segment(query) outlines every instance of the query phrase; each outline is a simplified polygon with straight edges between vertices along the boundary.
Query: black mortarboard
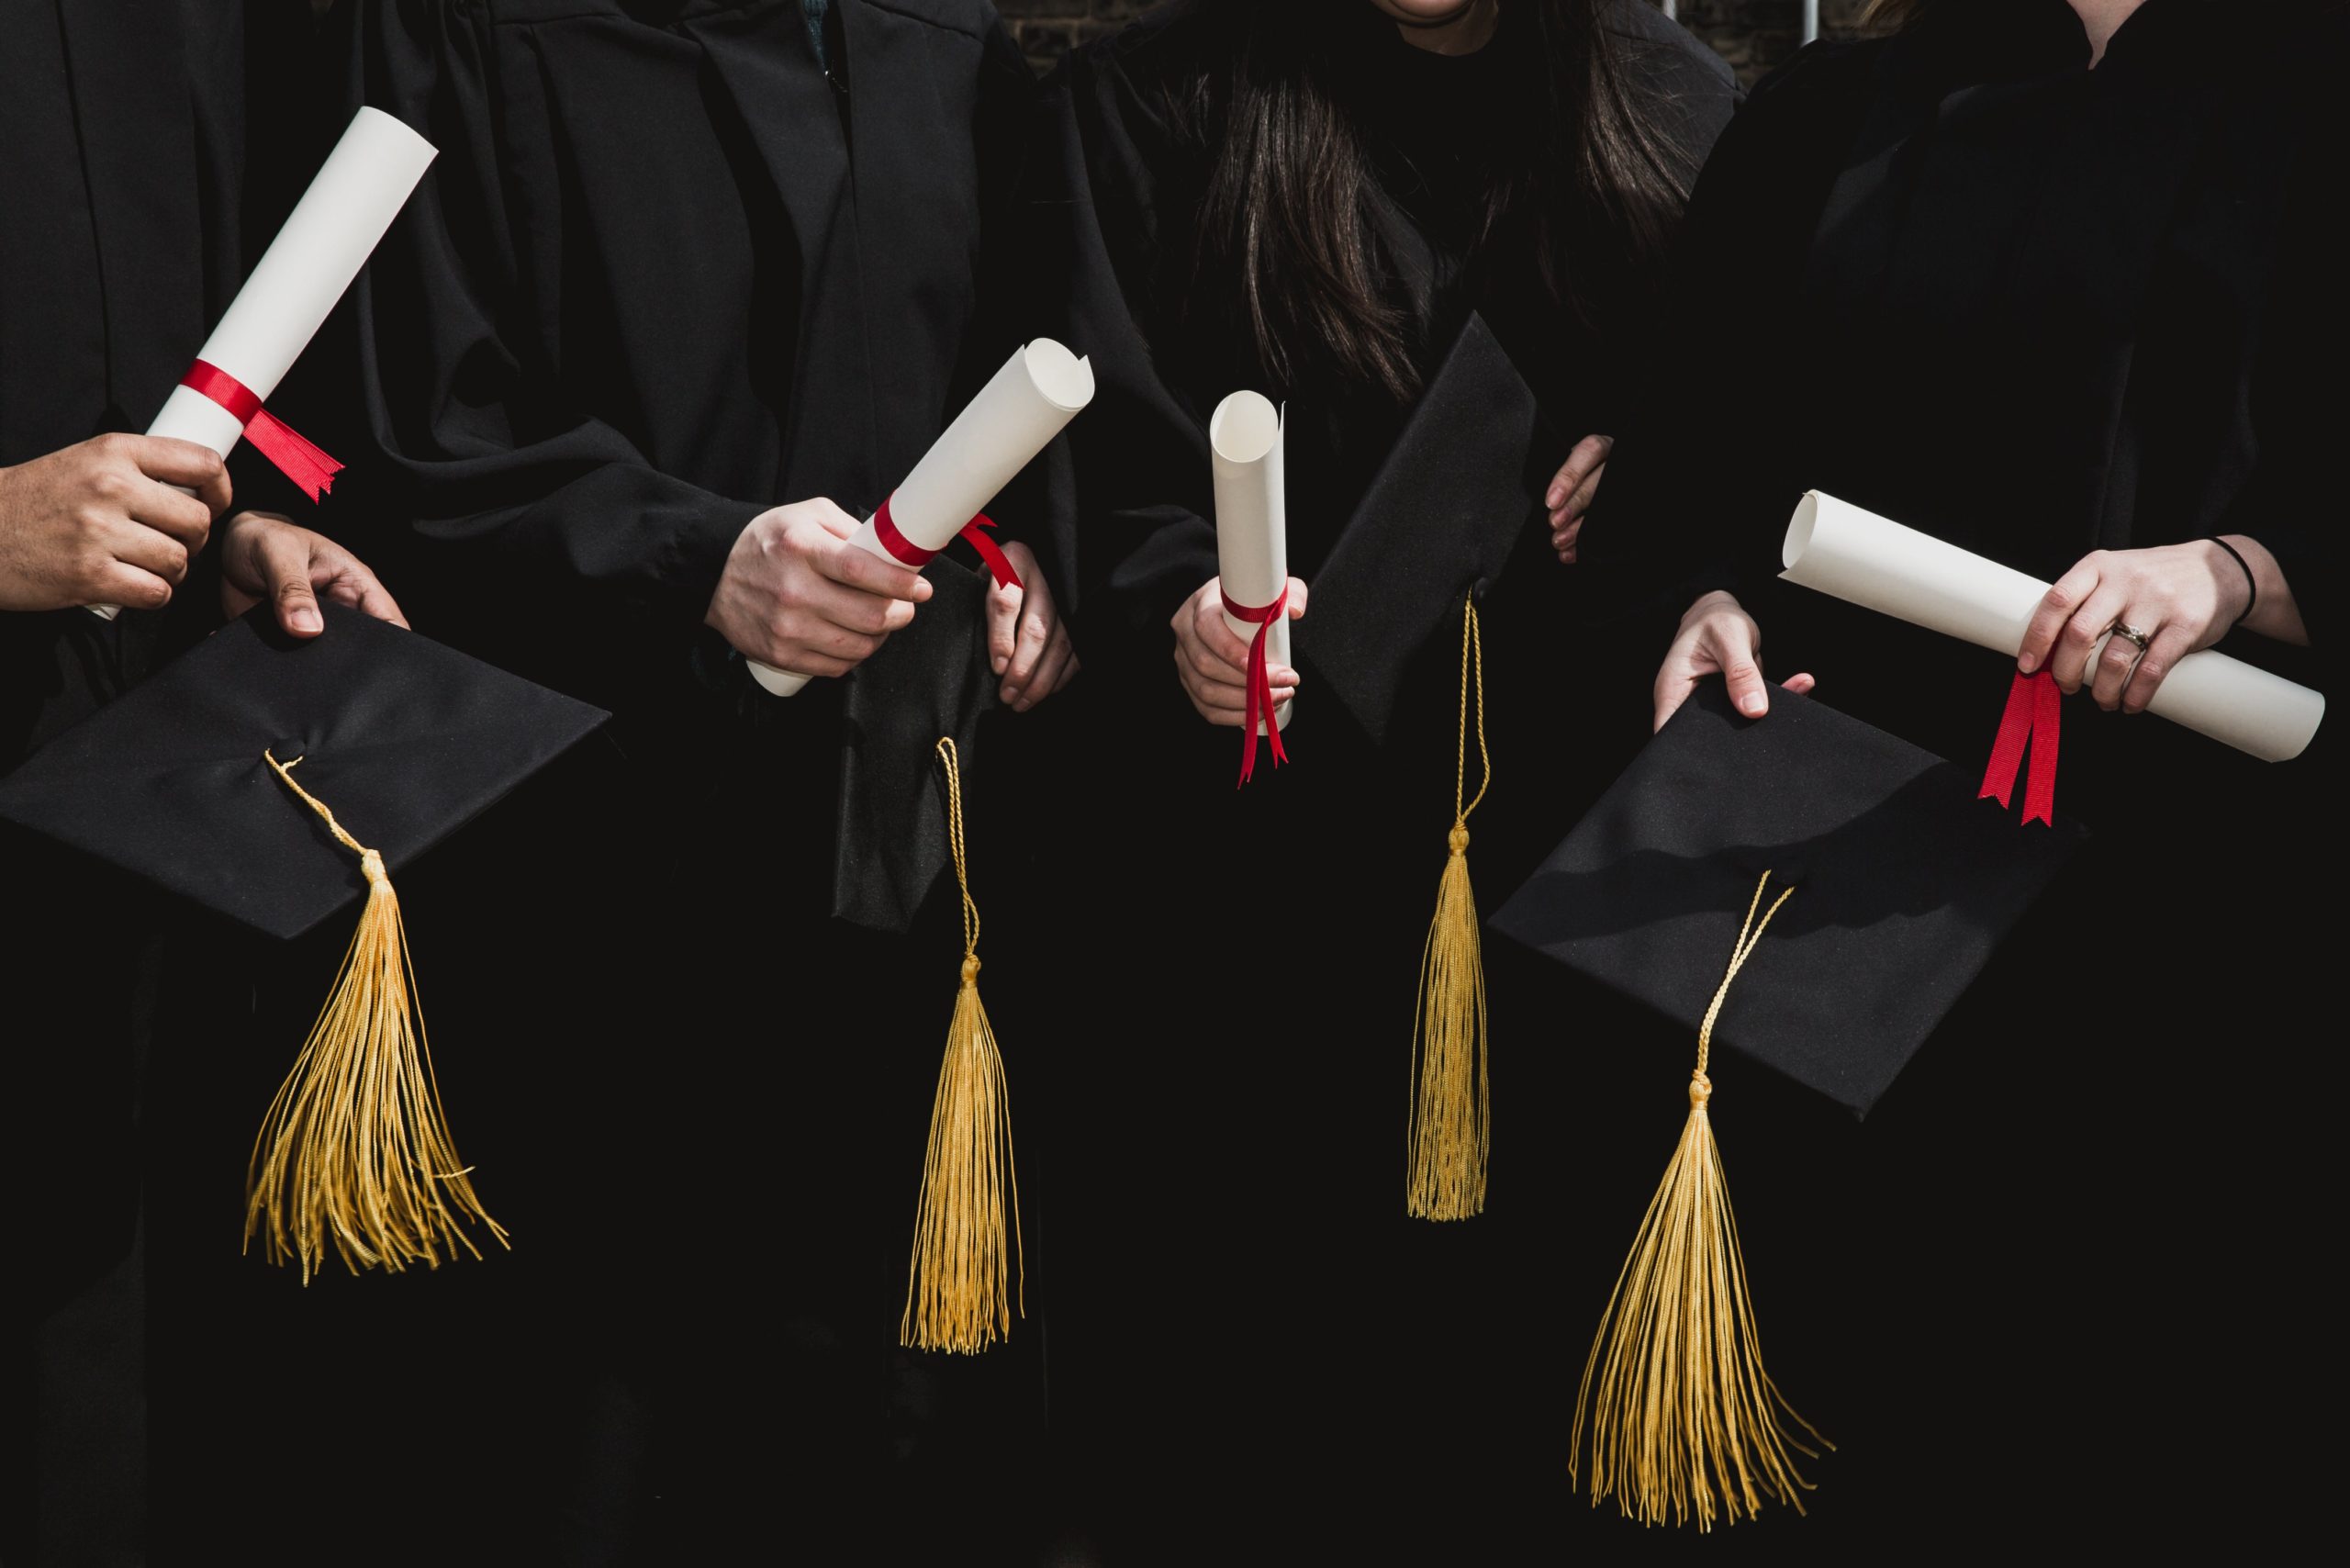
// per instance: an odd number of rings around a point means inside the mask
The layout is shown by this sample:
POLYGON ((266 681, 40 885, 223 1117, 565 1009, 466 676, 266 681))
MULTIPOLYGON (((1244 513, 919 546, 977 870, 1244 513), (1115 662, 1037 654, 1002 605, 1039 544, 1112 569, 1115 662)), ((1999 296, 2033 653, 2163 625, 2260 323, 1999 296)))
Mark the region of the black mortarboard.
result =
POLYGON ((464 1226, 474 1221, 502 1243, 505 1232, 483 1210, 449 1132, 431 1070, 392 869, 426 852, 596 729, 607 715, 395 626, 328 604, 323 635, 300 643, 281 633, 267 605, 221 630, 123 698, 60 736, 0 785, 1 816, 275 937, 294 939, 365 896, 335 986, 264 1119, 248 1173, 247 1243, 260 1234, 273 1260, 298 1260, 307 1281, 331 1246, 351 1268, 437 1265, 443 1251, 477 1250, 464 1226))
POLYGON ((599 727, 606 714, 403 629, 329 603, 324 634, 301 643, 283 634, 265 606, 218 632, 106 709, 58 737, 0 784, 0 815, 267 935, 290 941, 345 910, 368 890, 356 856, 340 847, 263 758, 303 759, 295 776, 397 873, 599 727))
POLYGON ((946 818, 946 797, 934 753, 941 737, 951 737, 968 764, 976 756, 980 718, 997 705, 997 687, 986 649, 987 577, 943 557, 926 570, 934 592, 907 627, 896 633, 849 677, 845 700, 833 900, 834 916, 875 931, 903 935, 951 863, 940 825, 946 818))
POLYGON ((1976 782, 1952 765, 1818 702, 1779 690, 1762 720, 1739 717, 1721 686, 1710 683, 1685 703, 1494 921, 1498 929, 1652 1006, 1686 1030, 1695 1059, 1682 1135, 1645 1214, 1587 1358, 1572 1430, 1568 1470, 1643 1524, 1734 1521, 1774 1498, 1801 1508, 1801 1457, 1825 1442, 1789 1405, 1764 1367, 1746 1268, 1713 1125, 1710 1047, 1727 1044, 1863 1114, 1917 1050, 2083 836, 2076 825, 2023 825, 1978 796, 1976 782))
POLYGON ((1298 654, 1374 741, 1383 740, 1409 665, 1429 641, 1456 622, 1463 597, 1481 581, 1497 579, 1523 535, 1542 513, 1545 489, 1564 453, 1522 376, 1483 319, 1472 312, 1312 584, 1312 609, 1292 631, 1298 654))
POLYGON ((1776 690, 1765 719, 1740 718, 1718 682, 1688 701, 1491 922, 1496 929, 1650 1005, 1695 1035, 1718 984, 1759 878, 1796 889, 1718 1019, 1714 1037, 1863 1115, 1899 1073, 2086 834, 2076 824, 2025 825, 1977 796, 1978 782, 1953 765, 1818 701, 1776 690))

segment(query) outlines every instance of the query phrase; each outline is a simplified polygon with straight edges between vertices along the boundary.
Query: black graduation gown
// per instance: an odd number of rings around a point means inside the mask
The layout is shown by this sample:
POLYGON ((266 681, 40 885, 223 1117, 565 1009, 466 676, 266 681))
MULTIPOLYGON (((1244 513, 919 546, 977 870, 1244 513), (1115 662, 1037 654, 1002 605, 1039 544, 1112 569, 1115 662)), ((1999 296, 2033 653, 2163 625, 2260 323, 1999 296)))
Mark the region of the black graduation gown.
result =
MULTIPOLYGON (((1818 699, 1971 767, 1987 757, 2011 663, 1773 579, 1794 500, 1814 487, 2051 580, 2085 554, 2244 532, 2277 553, 2319 644, 2315 654, 2232 633, 2226 651, 2327 688, 2333 570, 2319 456, 2341 422, 2343 136, 2323 74, 2344 45, 2341 16, 2147 0, 2093 72, 2076 15, 2055 0, 1947 6, 1897 41, 1811 49, 1757 91, 1718 150, 1691 205, 1687 287, 1751 290, 1754 335, 1735 354, 1686 346, 1695 373, 1625 435, 1587 536, 1594 570, 1739 591, 1763 626, 1766 671, 1818 675, 1818 699)), ((1863 1126, 1845 1126, 1752 1069, 1717 1068, 1715 1099, 1774 1379, 1840 1445, 1803 1530, 1834 1539, 2004 1538, 2018 1506, 2059 1506, 2105 1541, 2259 1529, 2234 1499, 2315 1484, 2299 1460, 2255 1437, 2329 1397, 2292 1347, 2318 1330, 2290 1285, 2320 1200, 2295 1137, 2276 1137, 2295 1096, 2268 1065, 2316 998, 2317 935, 2302 890, 2333 882, 2332 735, 2292 764, 2265 765, 2156 719, 2102 714, 2086 696, 2065 700, 2057 810, 2088 824, 2093 839, 1863 1126), (2190 1460, 2193 1485, 2165 1485, 2166 1449, 2190 1460), (2162 1484, 2157 1511, 2107 1506, 2162 1484)), ((1665 1064, 1641 1149, 1627 1143, 1615 1207, 1628 1238, 1680 1112, 1665 1064)))
MULTIPOLYGON (((1248 1517, 1273 1526, 1257 1551, 1435 1528, 1441 1507, 1419 1494, 1370 1494, 1419 1459, 1430 1430, 1463 1433, 1463 1463, 1482 1463, 1506 1405, 1500 1338, 1487 1334, 1498 1273, 1536 1259, 1554 1053, 1494 976, 1494 1194, 1486 1218, 1441 1228, 1404 1216, 1404 1147, 1415 986, 1450 821, 1461 644, 1457 600, 1424 645, 1384 650, 1405 672, 1382 745, 1317 683, 1313 608, 1296 635, 1304 684, 1285 738, 1293 760, 1234 790, 1238 732, 1201 722, 1170 669, 1169 612, 1216 572, 1206 418, 1228 392, 1255 387, 1284 401, 1289 567, 1313 585, 1414 407, 1315 367, 1270 386, 1244 327, 1218 322, 1188 291, 1204 154, 1175 128, 1166 97, 1214 45, 1197 15, 1180 6, 1069 60, 1047 89, 1046 139, 1024 209, 1037 282, 1101 381, 1094 405, 1071 429, 1057 545, 1072 557, 1082 678, 1071 690, 1082 756, 1118 756, 1117 786, 1073 814, 1094 848, 1076 859, 1080 907, 1117 913, 1082 940, 1103 1047, 1070 1066, 1060 1133, 1086 1182, 1062 1188, 1054 1345, 1056 1431, 1114 1552, 1192 1561, 1248 1517)), ((1333 7, 1381 183, 1374 211, 1382 269, 1400 281, 1423 377, 1433 373, 1474 311, 1497 334, 1551 426, 1545 477, 1574 439, 1621 419, 1657 326, 1653 294, 1590 330, 1549 298, 1524 248, 1478 250, 1471 185, 1528 99, 1515 75, 1529 47, 1505 10, 1501 40, 1474 57, 1445 60, 1410 48, 1371 6, 1333 7)), ((1539 854, 1561 799, 1606 776, 1579 728, 1595 721, 1575 581, 1531 526, 1483 601, 1487 704, 1497 782, 1472 821, 1472 875, 1490 896, 1539 854)), ((1695 163, 1730 111, 1734 90, 1720 64, 1651 10, 1618 13, 1643 78, 1695 163)), ((1394 562, 1395 599, 1409 601, 1416 562, 1394 562)), ((1634 736, 1635 705, 1622 701, 1614 728, 1634 736)))
MULTIPOLYGON (((308 28, 299 4, 118 6, 22 0, 0 10, 0 465, 24 463, 106 431, 145 428, 241 282, 248 230, 276 197, 280 165, 245 97, 246 78, 308 28)), ((134 890, 12 834, 0 847, 10 933, 0 964, 16 1075, 6 1161, 28 1217, 0 1290, 0 1555, 11 1561, 135 1562, 146 1542, 149 1251, 133 1241, 157 1216, 140 1194, 147 1047, 156 990, 158 912, 134 890)), ((217 581, 205 555, 168 610, 102 621, 79 610, 0 616, 0 770, 140 678, 153 661, 217 621, 217 581)), ((241 504, 283 505, 253 463, 231 465, 241 504)))
MULTIPOLYGON (((949 559, 931 568, 941 592, 866 670, 781 701, 763 696, 701 617, 740 530, 773 504, 822 495, 859 516, 878 503, 1013 345, 984 310, 989 236, 1019 157, 1033 86, 1006 31, 979 0, 835 0, 822 67, 799 0, 656 5, 503 0, 462 7, 379 3, 354 7, 350 90, 432 139, 442 156, 360 285, 353 314, 365 461, 390 498, 378 549, 420 629, 612 711, 623 767, 576 803, 568 829, 609 874, 590 903, 601 926, 582 997, 560 1000, 585 1074, 580 1132, 538 1151, 541 1246, 561 1251, 559 1294, 593 1304, 566 1379, 589 1384, 604 1431, 581 1500, 596 1547, 710 1560, 793 1544, 821 1554, 904 1551, 948 1516, 889 1503, 898 1489, 979 1487, 1018 1450, 998 1428, 942 1455, 940 1432, 958 1420, 1033 1418, 1035 1339, 955 1367, 898 1351, 896 1338, 928 1115, 959 957, 950 880, 905 939, 826 921, 883 868, 835 856, 843 761, 935 691, 958 725, 988 694, 970 573, 949 559)), ((943 854, 931 729, 897 734, 893 767, 866 773, 895 813, 874 855, 943 854)), ((990 851, 1016 828, 973 806, 979 896, 989 913, 990 851)))

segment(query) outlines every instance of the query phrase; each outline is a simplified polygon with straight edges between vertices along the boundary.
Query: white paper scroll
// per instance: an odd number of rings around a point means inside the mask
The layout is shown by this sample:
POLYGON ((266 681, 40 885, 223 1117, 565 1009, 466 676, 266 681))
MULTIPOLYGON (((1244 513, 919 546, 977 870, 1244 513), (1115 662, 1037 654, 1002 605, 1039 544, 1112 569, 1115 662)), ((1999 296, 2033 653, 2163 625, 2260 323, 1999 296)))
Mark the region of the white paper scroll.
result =
MULTIPOLYGON (((436 156, 436 148, 393 116, 364 106, 356 115, 196 357, 229 374, 265 403, 346 291, 436 156)), ((185 386, 177 386, 146 433, 203 444, 225 458, 242 436, 242 423, 217 402, 185 386)), ((111 620, 118 608, 93 605, 92 611, 111 620)))
MULTIPOLYGON (((1783 548, 1784 578, 2013 658, 2049 584, 1818 492, 1810 492, 1796 509, 1783 548)), ((2146 710, 2266 761, 2287 761, 2307 748, 2326 710, 2322 694, 2208 648, 2182 658, 2163 682, 2146 710)))
MULTIPOLYGON (((923 551, 939 552, 1091 402, 1095 385, 1090 364, 1053 340, 1039 338, 1015 353, 945 431, 890 498, 890 517, 901 536, 923 551)), ((792 697, 811 678, 778 669, 749 660, 753 676, 763 689, 777 696, 792 697)), ((894 560, 868 517, 851 543, 883 559, 894 560)))
MULTIPOLYGON (((1219 573, 1223 591, 1237 602, 1252 607, 1270 605, 1287 586, 1282 415, 1268 398, 1251 390, 1229 394, 1215 409, 1209 423, 1219 573)), ((1268 665, 1291 666, 1291 630, 1286 611, 1270 624, 1266 644, 1268 665)), ((1259 626, 1224 612, 1225 626, 1244 643, 1251 642, 1259 626)), ((1284 702, 1271 718, 1285 729, 1294 703, 1284 702)))

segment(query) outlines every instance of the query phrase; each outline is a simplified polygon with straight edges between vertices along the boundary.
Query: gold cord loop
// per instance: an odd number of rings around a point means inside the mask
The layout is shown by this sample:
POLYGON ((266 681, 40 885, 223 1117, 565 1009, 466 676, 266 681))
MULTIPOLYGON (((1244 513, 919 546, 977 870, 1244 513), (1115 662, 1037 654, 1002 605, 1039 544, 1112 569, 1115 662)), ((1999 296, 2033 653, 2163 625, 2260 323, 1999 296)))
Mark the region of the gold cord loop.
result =
POLYGON ((1456 767, 1456 833, 1459 837, 1452 849, 1457 854, 1467 846, 1465 822, 1487 792, 1491 780, 1491 766, 1485 733, 1481 629, 1473 596, 1465 602, 1460 731, 1456 767), (1481 785, 1475 796, 1461 803, 1465 787, 1465 757, 1472 694, 1481 763, 1481 785))

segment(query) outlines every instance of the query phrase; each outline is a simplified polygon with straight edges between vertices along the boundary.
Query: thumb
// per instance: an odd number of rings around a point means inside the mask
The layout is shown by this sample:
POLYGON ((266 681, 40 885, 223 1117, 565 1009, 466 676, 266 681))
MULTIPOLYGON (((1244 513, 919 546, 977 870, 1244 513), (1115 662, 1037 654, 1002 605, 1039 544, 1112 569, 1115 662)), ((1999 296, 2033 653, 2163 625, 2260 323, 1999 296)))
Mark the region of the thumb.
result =
POLYGON ((1748 638, 1740 633, 1723 637, 1718 655, 1732 701, 1741 714, 1751 719, 1764 716, 1769 705, 1767 688, 1757 654, 1748 638))
POLYGON ((274 604, 279 623, 290 634, 301 638, 315 637, 324 630, 323 617, 310 579, 310 554, 307 533, 294 527, 273 528, 261 543, 257 554, 263 584, 263 596, 274 604))

